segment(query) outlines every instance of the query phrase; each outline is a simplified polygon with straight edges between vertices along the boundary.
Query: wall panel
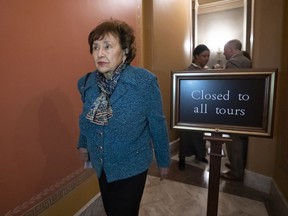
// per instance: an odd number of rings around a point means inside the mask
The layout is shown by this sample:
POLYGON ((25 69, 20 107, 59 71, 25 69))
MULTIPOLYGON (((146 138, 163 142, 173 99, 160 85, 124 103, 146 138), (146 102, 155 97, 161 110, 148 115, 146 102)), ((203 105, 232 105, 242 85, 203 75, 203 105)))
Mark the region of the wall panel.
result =
MULTIPOLYGON (((191 9, 191 0, 171 0, 167 1, 163 0, 151 1, 146 2, 146 1, 143 16, 143 20, 150 16, 148 19, 151 19, 151 13, 152 11, 152 20, 150 20, 152 30, 146 34, 145 38, 146 44, 144 48, 143 47, 146 59, 146 63, 151 63, 147 65, 150 70, 158 76, 160 86, 163 98, 164 109, 167 119, 168 127, 170 123, 170 74, 171 70, 184 69, 192 62, 191 45, 192 30, 191 9)), ((170 131, 170 140, 176 139, 175 131, 170 131)), ((144 32, 147 27, 147 22, 144 26, 144 32)))
MULTIPOLYGON (((93 61, 89 53, 87 37, 91 29, 102 19, 116 18, 124 20, 138 30, 140 9, 138 0, 105 0, 105 4, 99 0, 78 0, 74 1, 66 0, 52 1, 44 0, 40 1, 36 0, 15 1, 1 1, 0 6, 1 47, 0 56, 1 67, 0 84, 1 88, 0 95, 0 114, 1 122, 0 129, 1 155, 0 159, 1 169, 0 187, 2 196, 1 201, 0 215, 28 200, 35 195, 82 167, 76 148, 78 133, 78 116, 81 109, 80 98, 76 88, 76 83, 79 77, 94 69, 93 61)), ((141 50, 133 64, 137 64, 141 55, 141 50)))

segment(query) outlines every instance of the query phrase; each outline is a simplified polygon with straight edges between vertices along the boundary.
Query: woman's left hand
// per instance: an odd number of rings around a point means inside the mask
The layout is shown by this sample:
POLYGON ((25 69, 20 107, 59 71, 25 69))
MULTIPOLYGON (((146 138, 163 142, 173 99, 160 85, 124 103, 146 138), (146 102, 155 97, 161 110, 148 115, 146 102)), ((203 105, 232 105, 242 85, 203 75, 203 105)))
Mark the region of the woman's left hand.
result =
POLYGON ((161 181, 165 178, 166 178, 169 172, 169 168, 159 168, 160 175, 160 179, 161 181))

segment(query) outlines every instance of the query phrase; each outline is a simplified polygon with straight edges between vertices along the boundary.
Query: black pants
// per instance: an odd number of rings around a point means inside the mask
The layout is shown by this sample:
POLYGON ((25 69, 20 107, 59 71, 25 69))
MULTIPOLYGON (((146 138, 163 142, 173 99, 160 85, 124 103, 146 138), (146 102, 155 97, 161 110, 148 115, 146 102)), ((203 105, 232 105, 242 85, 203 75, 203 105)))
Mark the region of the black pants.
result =
POLYGON ((137 175, 126 179, 125 179, 109 183, 108 184, 104 170, 99 180, 99 184, 102 198, 105 210, 107 216, 138 216, 140 204, 144 189, 148 170, 147 170, 137 175))
POLYGON ((200 159, 204 158, 206 155, 206 142, 203 138, 203 132, 184 130, 182 130, 180 136, 179 156, 180 161, 181 160, 185 160, 185 156, 186 157, 193 155, 200 159))

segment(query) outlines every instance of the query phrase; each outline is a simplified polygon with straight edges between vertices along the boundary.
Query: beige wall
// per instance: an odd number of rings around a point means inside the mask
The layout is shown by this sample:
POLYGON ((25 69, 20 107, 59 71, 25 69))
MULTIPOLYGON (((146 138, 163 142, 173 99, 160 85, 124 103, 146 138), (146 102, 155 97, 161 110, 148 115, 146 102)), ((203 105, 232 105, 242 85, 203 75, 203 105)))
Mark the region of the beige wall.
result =
MULTIPOLYGON (((146 36, 146 44, 144 48, 145 57, 149 60, 145 61, 144 60, 145 66, 158 76, 160 88, 161 88, 163 99, 164 109, 167 119, 168 125, 170 122, 170 86, 171 70, 176 70, 183 69, 189 65, 192 61, 191 48, 192 45, 190 43, 192 34, 191 13, 191 0, 173 0, 169 1, 161 0, 157 1, 147 0, 143 1, 143 18, 149 20, 144 23, 143 29, 146 36)), ((174 131, 170 131, 170 140, 176 139, 174 131)))
POLYGON ((279 74, 279 86, 278 93, 279 91, 278 100, 278 122, 277 141, 277 145, 275 161, 275 165, 274 178, 277 183, 277 185, 284 196, 288 201, 288 187, 287 183, 288 175, 288 136, 287 132, 288 112, 288 86, 287 88, 288 78, 288 28, 287 24, 288 22, 288 2, 284 0, 284 22, 282 22, 283 32, 283 36, 282 40, 283 40, 281 48, 282 52, 281 61, 282 59, 281 68, 281 74, 279 74))
MULTIPOLYGON (((283 21, 283 0, 276 0, 271 6, 271 1, 267 0, 255 0, 254 27, 253 60, 253 67, 258 68, 279 68, 279 74, 284 72, 281 66, 282 29, 283 21)), ((274 130, 274 136, 272 139, 262 138, 251 138, 250 140, 248 152, 248 160, 247 169, 264 175, 273 177, 275 166, 275 162, 277 143, 277 131, 279 128, 276 118, 274 130)), ((276 108, 280 106, 279 99, 276 104, 276 108)), ((277 93, 279 96, 279 91, 277 93)), ((278 116, 276 112, 276 117, 278 116)))

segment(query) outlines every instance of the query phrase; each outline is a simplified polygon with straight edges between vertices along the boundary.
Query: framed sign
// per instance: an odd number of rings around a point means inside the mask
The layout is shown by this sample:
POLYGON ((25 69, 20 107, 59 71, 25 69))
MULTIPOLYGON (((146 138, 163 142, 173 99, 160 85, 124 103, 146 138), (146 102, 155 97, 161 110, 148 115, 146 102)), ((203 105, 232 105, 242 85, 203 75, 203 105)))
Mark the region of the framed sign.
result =
POLYGON ((277 69, 255 69, 227 70, 214 70, 182 71, 172 71, 172 78, 171 127, 175 129, 187 129, 208 132, 213 132, 230 133, 261 136, 272 136, 274 109, 276 86, 277 69))

